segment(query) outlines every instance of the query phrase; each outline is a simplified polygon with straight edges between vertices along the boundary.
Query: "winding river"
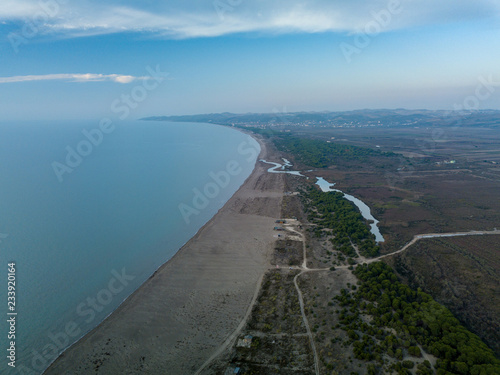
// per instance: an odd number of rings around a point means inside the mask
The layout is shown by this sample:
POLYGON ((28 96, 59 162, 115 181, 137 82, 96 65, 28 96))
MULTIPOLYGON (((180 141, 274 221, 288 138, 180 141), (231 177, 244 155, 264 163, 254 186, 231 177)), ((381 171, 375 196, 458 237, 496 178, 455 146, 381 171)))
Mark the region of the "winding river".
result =
MULTIPOLYGON (((356 205, 365 219, 371 222, 370 224, 371 232, 374 234, 376 242, 380 243, 385 241, 378 227, 379 222, 371 213, 369 206, 359 199, 351 195, 345 193, 340 190, 332 188, 336 183, 330 183, 321 177, 316 177, 317 179, 316 185, 318 185, 323 192, 329 192, 334 191, 343 193, 345 198, 356 205)), ((259 160, 264 163, 274 165, 274 166, 268 169, 268 173, 285 173, 298 176, 306 177, 298 171, 291 171, 284 169, 293 166, 287 159, 282 159, 284 164, 259 160)))
POLYGON ((270 173, 284 173, 299 176, 306 177, 298 171, 290 171, 284 169, 287 167, 291 167, 292 165, 287 159, 283 159, 283 160, 285 164, 282 164, 273 162, 269 162, 265 160, 261 159, 260 161, 264 163, 274 165, 274 166, 268 169, 269 174, 270 173))
POLYGON ((345 193, 340 190, 331 188, 336 184, 327 182, 324 178, 320 177, 316 177, 317 181, 316 185, 318 185, 323 192, 329 192, 334 191, 343 193, 346 199, 352 202, 357 206, 361 213, 364 218, 369 221, 373 221, 373 223, 370 223, 371 232, 375 235, 376 242, 384 242, 385 240, 380 231, 377 225, 379 222, 371 213, 370 209, 364 202, 357 198, 351 195, 345 193))

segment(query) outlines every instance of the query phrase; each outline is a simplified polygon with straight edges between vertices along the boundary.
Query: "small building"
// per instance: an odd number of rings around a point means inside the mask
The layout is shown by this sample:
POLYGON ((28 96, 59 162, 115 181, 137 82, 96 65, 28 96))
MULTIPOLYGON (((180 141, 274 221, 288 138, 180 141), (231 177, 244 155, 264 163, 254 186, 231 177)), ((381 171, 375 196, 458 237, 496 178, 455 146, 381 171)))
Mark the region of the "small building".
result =
POLYGON ((227 368, 224 374, 225 375, 242 374, 241 369, 242 368, 238 367, 231 366, 227 368))
POLYGON ((253 336, 249 335, 246 335, 243 339, 239 339, 237 345, 237 347, 246 348, 251 348, 252 340, 253 340, 253 336))

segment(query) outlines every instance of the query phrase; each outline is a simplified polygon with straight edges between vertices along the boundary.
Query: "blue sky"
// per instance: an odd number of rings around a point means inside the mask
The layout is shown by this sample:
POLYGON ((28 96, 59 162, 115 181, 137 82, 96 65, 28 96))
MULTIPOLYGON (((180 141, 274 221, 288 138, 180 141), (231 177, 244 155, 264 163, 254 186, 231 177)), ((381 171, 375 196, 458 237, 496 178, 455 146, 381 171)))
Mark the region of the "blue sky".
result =
POLYGON ((3 120, 56 119, 115 117, 139 118, 143 116, 221 112, 255 112, 345 110, 368 108, 410 108, 451 109, 469 101, 481 109, 488 108, 500 109, 500 2, 495 0, 312 0, 306 1, 286 0, 176 0, 172 1, 22 0, 2 0, 0 7, 0 112, 3 120), (160 80, 150 76, 151 69, 163 72, 160 80), (471 96, 477 96, 479 86, 480 100, 470 101, 471 96), (125 117, 124 104, 129 109, 125 117))

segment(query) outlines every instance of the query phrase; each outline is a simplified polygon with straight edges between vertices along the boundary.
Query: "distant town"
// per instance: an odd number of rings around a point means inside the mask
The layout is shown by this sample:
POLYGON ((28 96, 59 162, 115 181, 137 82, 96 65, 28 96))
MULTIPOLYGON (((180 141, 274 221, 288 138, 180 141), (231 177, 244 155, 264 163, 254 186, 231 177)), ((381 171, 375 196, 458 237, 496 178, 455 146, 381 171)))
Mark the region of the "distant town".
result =
POLYGON ((500 127, 500 110, 472 110, 464 111, 428 110, 409 110, 405 109, 385 110, 362 110, 339 112, 289 112, 276 110, 271 113, 263 113, 259 114, 253 113, 242 114, 226 113, 177 116, 158 116, 145 118, 142 120, 157 120, 183 122, 205 122, 231 126, 260 128, 265 129, 275 129, 284 131, 286 127, 345 128, 388 127, 430 127, 434 126, 449 127, 479 126, 486 127, 500 127))

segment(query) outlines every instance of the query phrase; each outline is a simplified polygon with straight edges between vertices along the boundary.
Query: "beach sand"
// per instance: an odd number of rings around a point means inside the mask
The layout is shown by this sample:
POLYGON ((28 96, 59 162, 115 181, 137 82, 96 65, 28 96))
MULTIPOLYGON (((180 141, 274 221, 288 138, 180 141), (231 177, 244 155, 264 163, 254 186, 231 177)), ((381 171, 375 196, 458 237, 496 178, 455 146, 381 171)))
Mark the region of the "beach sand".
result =
MULTIPOLYGON (((284 187, 284 175, 267 173, 268 165, 257 161, 255 169, 243 185, 216 215, 170 260, 165 264, 100 325, 71 347, 46 370, 45 374, 193 374, 224 342, 239 325, 246 313, 257 288, 259 279, 269 268, 275 240, 274 222, 279 216, 284 187)), ((275 156, 269 145, 260 140, 261 148, 259 159, 275 160, 275 156)))

